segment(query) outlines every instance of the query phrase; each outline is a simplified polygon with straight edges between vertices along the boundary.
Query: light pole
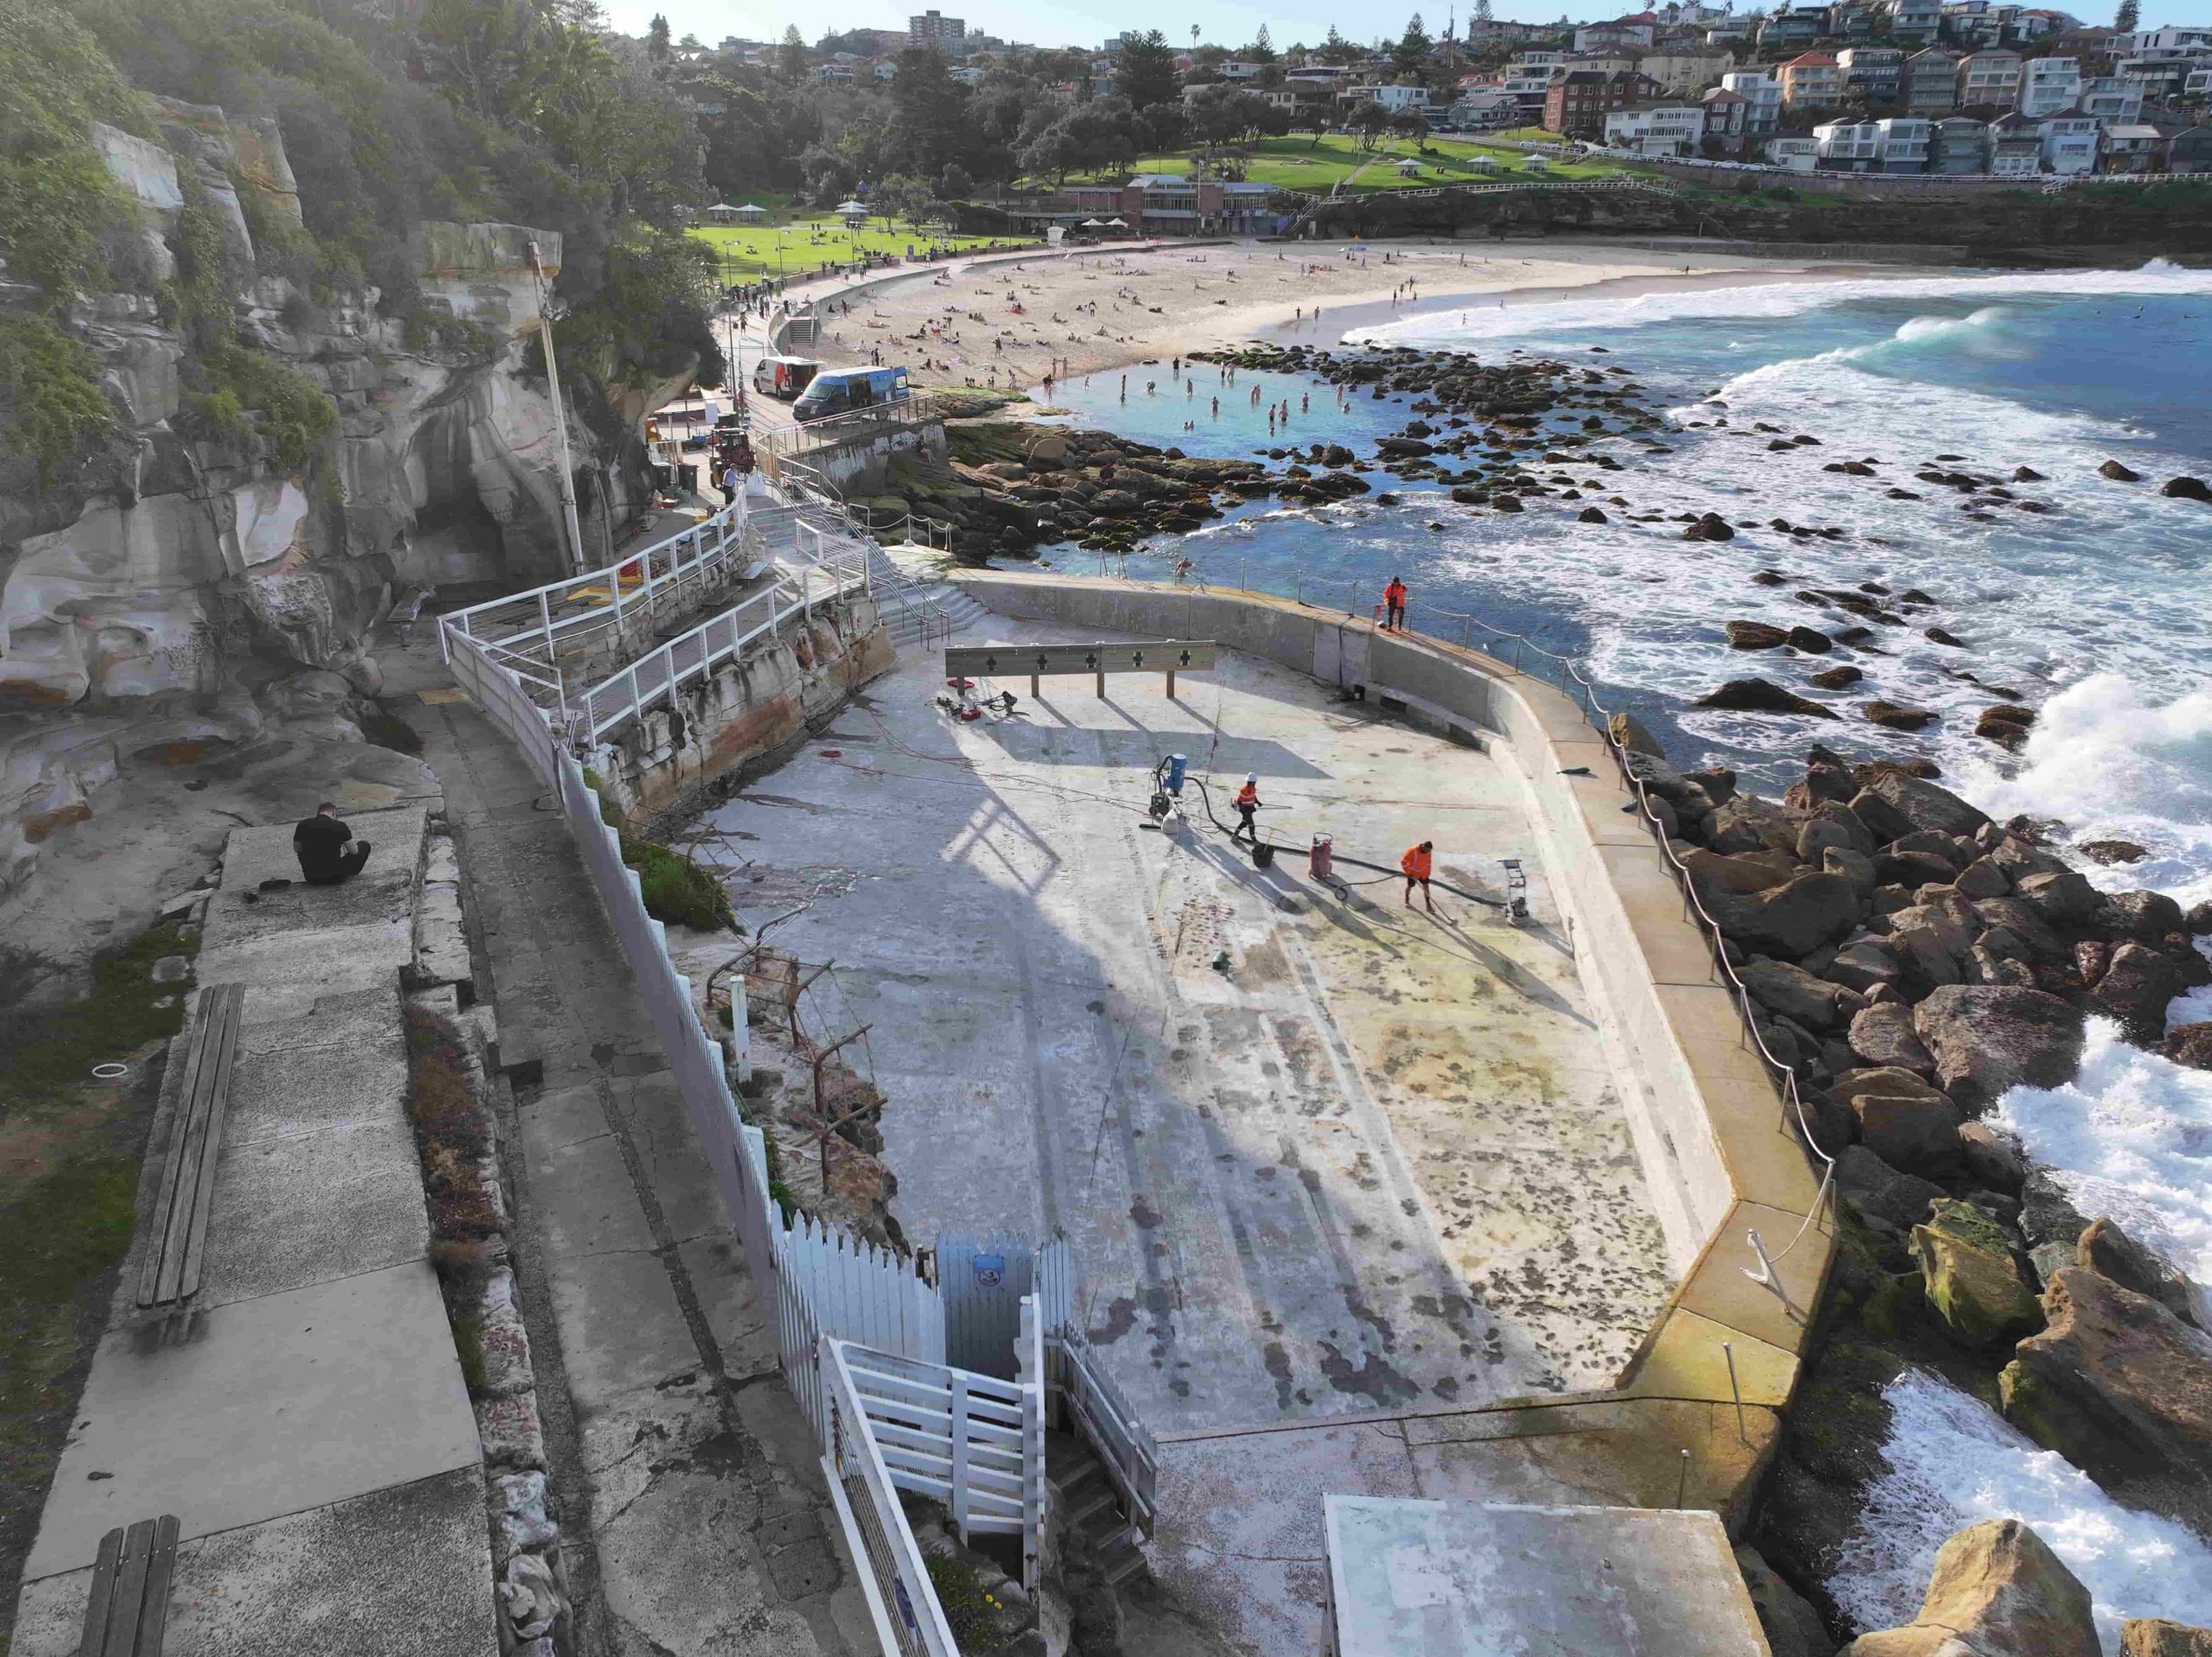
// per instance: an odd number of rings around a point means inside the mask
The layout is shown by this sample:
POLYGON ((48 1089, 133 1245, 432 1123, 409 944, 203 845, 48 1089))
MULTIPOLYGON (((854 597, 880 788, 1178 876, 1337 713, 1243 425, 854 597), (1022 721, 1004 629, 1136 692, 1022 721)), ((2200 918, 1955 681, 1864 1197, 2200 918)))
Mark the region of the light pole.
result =
POLYGON ((581 536, 573 479, 570 447, 550 319, 550 302, 537 244, 534 238, 528 243, 528 260, 537 294, 537 319, 561 457, 558 482, 575 573, 581 573, 588 567, 581 536))

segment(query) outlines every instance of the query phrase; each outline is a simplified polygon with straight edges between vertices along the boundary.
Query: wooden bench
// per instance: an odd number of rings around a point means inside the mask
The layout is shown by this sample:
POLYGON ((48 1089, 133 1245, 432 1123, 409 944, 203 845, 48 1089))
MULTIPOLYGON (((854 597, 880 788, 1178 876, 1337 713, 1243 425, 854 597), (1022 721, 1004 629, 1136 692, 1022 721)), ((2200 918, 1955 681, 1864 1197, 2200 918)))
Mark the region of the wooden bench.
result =
POLYGON ((161 1657, 180 1523, 174 1515, 164 1515, 109 1531, 99 1545, 78 1657, 161 1657))
POLYGON ((177 1307, 194 1295, 200 1287, 208 1217, 239 1029, 245 987, 238 982, 203 987, 186 1057, 168 1152, 156 1204, 149 1218, 149 1241, 143 1259, 137 1301, 140 1308, 177 1307))

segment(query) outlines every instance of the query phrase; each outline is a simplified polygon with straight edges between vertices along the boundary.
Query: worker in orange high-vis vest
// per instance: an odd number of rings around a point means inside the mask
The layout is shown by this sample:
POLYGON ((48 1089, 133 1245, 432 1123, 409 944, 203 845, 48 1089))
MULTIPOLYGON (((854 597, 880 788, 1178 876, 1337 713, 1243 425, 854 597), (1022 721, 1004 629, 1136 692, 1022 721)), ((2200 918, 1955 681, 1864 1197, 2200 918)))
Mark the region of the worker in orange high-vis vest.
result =
POLYGON ((1394 575, 1386 587, 1384 597, 1386 610, 1385 630, 1403 631, 1408 590, 1401 577, 1394 575))
POLYGON ((1405 904, 1410 907, 1417 884, 1425 905, 1433 913, 1433 905, 1430 896, 1430 884, 1433 864, 1433 841, 1426 841, 1405 852, 1402 860, 1402 868, 1406 879, 1405 904))
POLYGON ((1249 774, 1233 803, 1240 816, 1239 825, 1231 834, 1232 841, 1249 833, 1256 846, 1255 813, 1262 804, 1257 789, 1256 772, 1249 774))

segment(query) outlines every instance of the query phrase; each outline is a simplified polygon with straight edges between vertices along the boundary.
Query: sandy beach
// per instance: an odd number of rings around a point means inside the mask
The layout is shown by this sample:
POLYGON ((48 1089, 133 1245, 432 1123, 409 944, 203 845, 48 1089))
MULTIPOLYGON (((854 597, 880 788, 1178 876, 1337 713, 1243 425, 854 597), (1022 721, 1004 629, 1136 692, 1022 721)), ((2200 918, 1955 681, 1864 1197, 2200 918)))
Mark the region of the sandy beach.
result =
POLYGON ((1363 244, 1170 245, 926 270, 849 297, 827 296, 824 336, 814 353, 838 366, 876 361, 906 365, 918 388, 1033 389, 1048 374, 1071 378, 1265 336, 1333 343, 1344 331, 1478 297, 1506 303, 1535 303, 1598 289, 1625 297, 1671 289, 1728 286, 1873 273, 1865 264, 1662 252, 1548 241, 1465 244, 1380 241, 1363 244))

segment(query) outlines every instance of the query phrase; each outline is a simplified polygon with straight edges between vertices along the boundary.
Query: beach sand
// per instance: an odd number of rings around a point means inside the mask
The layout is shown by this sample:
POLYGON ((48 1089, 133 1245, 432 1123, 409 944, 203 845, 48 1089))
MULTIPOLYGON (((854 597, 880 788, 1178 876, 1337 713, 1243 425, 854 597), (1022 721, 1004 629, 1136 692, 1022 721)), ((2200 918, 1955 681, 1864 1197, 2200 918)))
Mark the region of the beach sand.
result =
POLYGON ((1101 251, 925 270, 849 297, 830 297, 821 342, 810 352, 839 367, 871 361, 907 367, 918 390, 973 387, 1029 390, 1049 371, 1065 378, 1267 336, 1333 346, 1346 331, 1476 298, 1531 304, 1596 289, 1624 298, 1669 289, 1748 285, 1818 276, 1873 274, 1864 263, 1790 262, 1541 241, 1475 244, 1414 241, 1362 244, 1240 244, 1101 251))

